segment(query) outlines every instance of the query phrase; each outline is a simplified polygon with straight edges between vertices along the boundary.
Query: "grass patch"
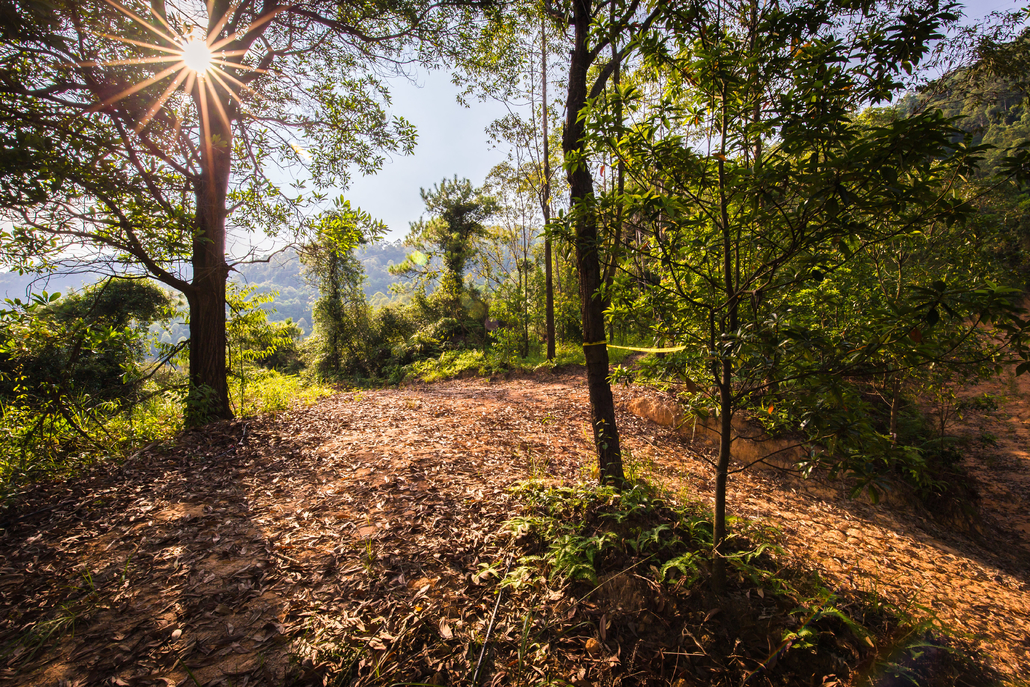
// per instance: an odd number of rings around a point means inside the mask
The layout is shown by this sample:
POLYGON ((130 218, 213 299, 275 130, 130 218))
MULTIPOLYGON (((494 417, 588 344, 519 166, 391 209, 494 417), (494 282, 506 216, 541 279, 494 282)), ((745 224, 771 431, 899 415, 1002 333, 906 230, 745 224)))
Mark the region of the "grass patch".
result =
MULTIPOLYGON (((426 382, 432 382, 468 376, 488 376, 515 371, 553 370, 568 366, 585 365, 582 345, 562 344, 557 347, 554 361, 548 361, 544 350, 539 346, 534 347, 526 358, 501 351, 498 347, 483 349, 459 349, 446 351, 437 358, 419 360, 404 367, 404 378, 408 380, 419 379, 426 382)), ((610 364, 619 364, 633 352, 620 349, 610 348, 609 353, 610 364)))
POLYGON ((238 378, 234 379, 230 385, 230 404, 237 416, 248 417, 262 413, 277 412, 289 409, 293 404, 312 405, 322 398, 336 392, 332 387, 299 375, 284 374, 274 370, 256 368, 249 371, 242 384, 238 378))
MULTIPOLYGON (((122 460, 151 443, 172 438, 183 429, 182 396, 176 391, 152 392, 138 403, 122 408, 113 403, 93 405, 66 403, 62 412, 0 403, 0 504, 29 484, 70 478, 96 463, 122 460)), ((243 417, 288 409, 293 404, 309 405, 334 392, 331 387, 312 382, 300 376, 260 369, 250 370, 241 390, 238 378, 230 383, 230 400, 235 413, 243 417)))
POLYGON ((0 405, 0 501, 4 501, 18 490, 31 483, 69 478, 94 464, 112 459, 121 459, 151 442, 171 437, 182 428, 181 401, 177 394, 154 394, 127 408, 119 408, 114 402, 90 406, 67 403, 60 411, 13 404, 0 405))

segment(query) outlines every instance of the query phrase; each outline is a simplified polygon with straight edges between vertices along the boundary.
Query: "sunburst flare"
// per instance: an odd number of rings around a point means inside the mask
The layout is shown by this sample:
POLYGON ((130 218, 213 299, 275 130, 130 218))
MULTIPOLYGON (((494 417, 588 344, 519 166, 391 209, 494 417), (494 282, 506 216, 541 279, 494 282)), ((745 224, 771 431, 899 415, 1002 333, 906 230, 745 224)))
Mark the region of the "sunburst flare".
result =
MULTIPOLYGON (((76 66, 154 65, 171 64, 157 73, 147 77, 94 105, 89 111, 99 111, 154 84, 167 80, 170 82, 137 122, 135 128, 138 133, 147 126, 176 91, 192 92, 193 87, 199 88, 200 113, 206 130, 210 130, 207 119, 209 113, 208 102, 213 101, 216 110, 227 127, 229 122, 217 90, 222 90, 237 102, 241 102, 239 92, 250 87, 233 75, 229 71, 262 72, 266 71, 246 64, 241 60, 247 51, 225 49, 240 37, 240 32, 219 38, 215 37, 227 23, 228 15, 219 18, 210 34, 204 36, 196 27, 179 32, 162 16, 152 9, 155 21, 150 21, 115 0, 106 0, 110 5, 155 36, 158 42, 151 42, 104 33, 94 35, 162 54, 132 59, 83 61, 76 66)), ((270 21, 277 14, 273 12, 256 20, 248 26, 243 33, 270 21)))

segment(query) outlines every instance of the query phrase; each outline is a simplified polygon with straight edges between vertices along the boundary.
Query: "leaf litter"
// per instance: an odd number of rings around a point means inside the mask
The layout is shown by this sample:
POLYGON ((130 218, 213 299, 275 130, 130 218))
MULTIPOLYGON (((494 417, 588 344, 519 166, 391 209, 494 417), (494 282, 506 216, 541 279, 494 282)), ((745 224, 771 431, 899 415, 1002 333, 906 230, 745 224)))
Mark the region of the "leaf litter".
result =
MULTIPOLYGON (((507 589, 496 582, 523 551, 502 526, 519 508, 508 487, 530 476, 566 485, 588 477, 592 461, 585 386, 580 372, 496 380, 475 379, 335 395, 310 408, 214 425, 141 453, 120 467, 102 466, 78 481, 33 487, 0 513, 0 678, 12 684, 96 685, 423 684, 526 683, 556 676, 570 684, 620 684, 647 684, 646 675, 632 676, 641 640, 620 641, 656 632, 646 621, 663 598, 642 576, 627 575, 596 598, 581 600, 567 588, 507 589), (616 632, 616 618, 633 632, 616 632)), ((993 545, 1007 536, 1004 528, 966 534, 944 530, 920 513, 845 500, 840 488, 773 472, 748 472, 731 479, 731 511, 782 527, 785 548, 835 584, 913 603, 967 633, 1007 679, 1029 678, 1030 600, 1024 548, 993 545)), ((710 499, 712 482, 702 454, 666 429, 620 410, 625 445, 653 480, 702 500, 710 499)), ((705 616, 700 616, 676 653, 677 667, 704 653, 705 616)), ((620 405, 650 390, 616 389, 620 405)))

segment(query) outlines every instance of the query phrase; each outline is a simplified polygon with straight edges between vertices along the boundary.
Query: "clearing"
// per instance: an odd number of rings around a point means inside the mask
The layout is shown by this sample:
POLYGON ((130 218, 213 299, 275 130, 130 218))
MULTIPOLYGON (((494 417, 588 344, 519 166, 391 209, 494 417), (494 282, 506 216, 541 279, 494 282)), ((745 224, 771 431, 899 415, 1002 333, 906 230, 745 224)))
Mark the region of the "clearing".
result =
MULTIPOLYGON (((532 475, 570 482, 584 477, 593 461, 583 374, 569 371, 500 380, 476 379, 338 394, 308 408, 206 428, 141 453, 120 467, 100 466, 82 479, 30 489, 0 515, 0 679, 17 685, 321 684, 320 661, 361 641, 363 669, 379 667, 382 683, 368 677, 360 684, 465 684, 496 600, 496 576, 517 552, 501 524, 516 512, 509 486, 532 475), (412 655, 413 636, 429 627, 437 638, 412 655)), ((760 518, 781 529, 787 554, 818 568, 835 588, 874 591, 900 605, 935 615, 985 652, 991 667, 1012 684, 1030 681, 1030 514, 1030 379, 1001 380, 1007 396, 998 412, 966 416, 964 431, 982 439, 965 459, 981 496, 979 525, 961 528, 936 522, 918 508, 847 500, 836 486, 769 470, 737 474, 730 481, 729 510, 739 517, 760 518)), ((709 501, 713 484, 709 468, 681 436, 624 410, 631 399, 655 393, 632 387, 615 389, 622 435, 632 470, 678 493, 709 501)), ((566 646, 580 646, 582 673, 562 678, 583 685, 590 664, 615 660, 631 673, 636 652, 596 634, 598 609, 554 598, 555 612, 588 617, 579 635, 565 637, 566 646)), ((520 617, 501 602, 494 631, 496 641, 518 641, 520 617)), ((497 667, 495 684, 510 679, 497 667)))

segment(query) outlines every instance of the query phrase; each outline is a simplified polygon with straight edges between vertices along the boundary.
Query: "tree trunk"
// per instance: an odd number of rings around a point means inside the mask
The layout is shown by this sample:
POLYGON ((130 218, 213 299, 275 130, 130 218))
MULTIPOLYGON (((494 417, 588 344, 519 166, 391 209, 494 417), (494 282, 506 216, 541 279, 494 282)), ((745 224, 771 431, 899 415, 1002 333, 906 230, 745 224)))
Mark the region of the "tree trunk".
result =
POLYGON ((732 443, 732 418, 734 407, 733 397, 732 352, 724 347, 732 344, 724 338, 728 335, 734 337, 738 334, 738 311, 739 303, 735 276, 730 227, 728 190, 725 171, 726 137, 729 123, 724 90, 721 135, 721 147, 718 165, 718 179, 720 198, 720 220, 722 236, 723 287, 727 305, 726 315, 719 328, 722 336, 717 340, 713 333, 711 344, 719 359, 717 376, 720 398, 720 448, 716 472, 711 589, 716 597, 723 597, 726 592, 725 540, 727 535, 726 520, 726 504, 728 472, 732 443))
POLYGON ((545 227, 545 310, 547 345, 547 360, 552 361, 556 354, 554 312, 554 297, 551 238, 546 228, 550 221, 550 174, 548 128, 547 69, 547 61, 546 18, 542 18, 542 33, 541 37, 542 49, 542 93, 543 183, 541 203, 545 227))
POLYGON ((529 308, 529 269, 528 250, 524 254, 523 264, 525 268, 522 280, 523 329, 522 358, 524 359, 529 356, 529 321, 530 317, 529 308))
POLYGON ((598 251, 598 231, 592 177, 583 154, 585 131, 579 116, 586 103, 589 62, 588 39, 590 20, 590 0, 577 0, 573 3, 575 39, 570 66, 566 119, 563 137, 563 152, 568 163, 570 191, 570 210, 574 224, 576 259, 578 267, 585 356, 595 444, 598 455, 601 484, 621 486, 625 480, 611 388, 608 382, 609 362, 606 345, 602 300, 600 296, 601 272, 598 251))
MULTIPOLYGON (((190 399, 187 405, 186 426, 196 427, 214 420, 232 418, 227 381, 225 300, 228 269, 225 259, 226 237, 226 201, 231 163, 232 129, 211 100, 214 96, 202 92, 204 85, 198 81, 194 96, 198 109, 206 123, 202 128, 201 155, 201 176, 196 182, 196 232, 193 248, 193 281, 187 297, 190 308, 190 399)), ((222 98, 222 110, 228 113, 234 104, 227 96, 222 98)))
MULTIPOLYGON (((620 200, 617 204, 612 222, 612 232, 611 253, 605 267, 603 278, 606 296, 604 303, 604 309, 608 309, 611 304, 611 289, 622 250, 622 234, 623 228, 621 198, 624 192, 624 179, 625 167, 620 156, 615 165, 617 172, 613 180, 613 189, 620 200)), ((614 116, 617 126, 621 127, 623 120, 623 110, 621 102, 618 97, 618 91, 621 79, 621 57, 618 52, 617 45, 617 36, 613 28, 610 38, 611 44, 611 58, 614 63, 614 70, 611 77, 613 88, 616 93, 616 100, 614 116)), ((610 22, 613 27, 616 21, 614 1, 610 7, 610 22)), ((615 338, 616 326, 614 321, 610 324, 611 338, 614 344, 615 338)), ((609 163, 609 170, 613 167, 609 163)))
POLYGON ((724 596, 726 592, 726 575, 725 542, 727 534, 726 521, 726 498, 729 466, 732 443, 732 433, 731 365, 729 360, 723 360, 722 365, 720 387, 720 433, 719 454, 716 469, 711 587, 714 595, 718 597, 724 596))
POLYGON ((896 373, 892 376, 891 385, 891 401, 889 421, 889 431, 892 445, 897 445, 898 424, 901 401, 901 386, 900 373, 896 373))

